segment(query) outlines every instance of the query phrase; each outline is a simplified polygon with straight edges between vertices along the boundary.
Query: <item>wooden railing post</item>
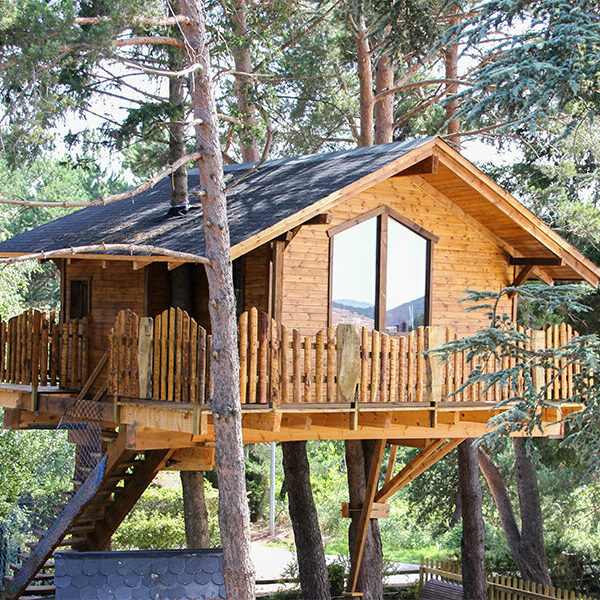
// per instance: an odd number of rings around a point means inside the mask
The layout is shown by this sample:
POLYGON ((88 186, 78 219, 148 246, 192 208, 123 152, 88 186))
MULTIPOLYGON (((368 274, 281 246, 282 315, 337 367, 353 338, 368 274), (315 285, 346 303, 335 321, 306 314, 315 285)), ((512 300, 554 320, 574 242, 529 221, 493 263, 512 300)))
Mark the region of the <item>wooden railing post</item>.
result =
MULTIPOLYGON (((442 398, 442 388, 444 380, 444 366, 439 356, 425 354, 425 396, 424 400, 429 402, 432 409, 431 420, 431 427, 437 427, 437 412, 438 404, 442 398)), ((425 352, 438 348, 444 344, 446 340, 446 332, 443 327, 429 326, 425 330, 425 352)))
POLYGON ((137 355, 139 379, 139 389, 140 397, 148 399, 152 398, 153 381, 153 358, 154 324, 153 319, 148 317, 140 318, 138 349, 137 355))
POLYGON ((358 425, 358 402, 356 396, 356 389, 360 380, 361 368, 361 333, 359 327, 354 325, 342 324, 337 326, 336 335, 337 359, 337 401, 343 403, 355 402, 355 411, 351 418, 350 425, 350 429, 356 429, 358 425))
MULTIPOLYGON (((531 330, 531 349, 535 352, 539 352, 545 349, 545 332, 542 330, 531 330)), ((532 382, 534 387, 537 392, 540 392, 545 384, 545 369, 540 366, 532 368, 532 382)))

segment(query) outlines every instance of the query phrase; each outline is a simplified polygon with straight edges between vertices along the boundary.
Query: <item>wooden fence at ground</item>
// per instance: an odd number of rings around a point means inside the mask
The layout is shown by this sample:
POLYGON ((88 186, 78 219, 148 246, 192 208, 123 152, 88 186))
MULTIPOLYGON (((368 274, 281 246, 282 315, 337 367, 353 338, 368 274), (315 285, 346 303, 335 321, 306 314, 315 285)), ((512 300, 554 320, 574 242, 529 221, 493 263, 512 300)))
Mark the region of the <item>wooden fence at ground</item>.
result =
MULTIPOLYGON (((440 402, 496 402, 506 399, 507 391, 496 386, 484 392, 482 383, 468 386, 459 392, 475 365, 468 362, 465 353, 454 355, 446 363, 422 353, 457 338, 456 333, 447 328, 434 326, 420 327, 405 336, 392 336, 373 330, 347 325, 326 328, 309 337, 276 321, 254 308, 243 313, 239 319, 240 393, 242 404, 264 405, 348 403, 356 401, 363 404, 440 402)), ((109 336, 109 393, 120 396, 203 404, 210 395, 211 336, 183 310, 171 308, 154 318, 140 318, 131 311, 121 311, 109 336)), ((560 399, 572 394, 575 366, 564 363, 559 376, 538 368, 532 375, 540 387, 551 381, 546 393, 549 399, 560 399)), ((568 325, 559 325, 540 331, 524 331, 531 349, 563 346, 576 334, 568 325)), ((514 358, 491 358, 482 368, 485 373, 509 367, 514 358)))
POLYGON ((59 386, 64 389, 78 390, 87 377, 88 355, 87 319, 73 320, 67 323, 59 323, 54 312, 46 313, 31 309, 7 320, 0 319, 0 381, 7 383, 30 385, 34 387, 45 386, 59 386))
MULTIPOLYGON (((563 590, 558 588, 552 588, 513 577, 509 577, 491 573, 487 578, 488 600, 592 600, 592 596, 588 596, 579 592, 563 590)), ((425 582, 431 579, 436 579, 453 583, 462 584, 461 563, 457 560, 421 559, 419 575, 419 592, 423 587, 425 582)))

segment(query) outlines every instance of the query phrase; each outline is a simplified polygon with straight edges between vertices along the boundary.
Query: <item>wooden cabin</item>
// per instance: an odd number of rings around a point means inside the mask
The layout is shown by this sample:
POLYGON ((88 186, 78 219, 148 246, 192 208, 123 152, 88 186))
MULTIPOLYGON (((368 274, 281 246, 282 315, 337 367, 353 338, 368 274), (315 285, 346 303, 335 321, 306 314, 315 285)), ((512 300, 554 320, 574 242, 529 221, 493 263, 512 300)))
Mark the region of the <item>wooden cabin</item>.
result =
MULTIPOLYGON (((579 280, 598 286, 600 270, 439 137, 325 154, 225 167, 235 292, 238 304, 244 442, 320 439, 371 438, 424 447, 407 477, 402 471, 372 498, 380 503, 467 437, 482 436, 501 396, 497 389, 482 395, 476 388, 453 394, 465 380, 471 367, 460 355, 443 366, 421 352, 487 325, 485 314, 467 313, 459 302, 467 289, 496 290, 534 278, 545 282, 579 280)), ((5 426, 17 429, 56 422, 70 407, 94 403, 105 428, 119 428, 119 436, 107 451, 103 476, 82 507, 133 452, 153 457, 151 473, 164 467, 187 469, 210 468, 214 435, 210 410, 210 331, 207 282, 202 264, 146 252, 83 251, 78 248, 106 244, 143 244, 202 256, 205 252, 197 170, 189 173, 191 206, 186 210, 171 210, 168 179, 132 199, 80 210, 1 243, 0 257, 34 254, 42 260, 54 260, 61 272, 61 315, 45 315, 31 311, 0 325, 0 404, 5 407, 5 426), (73 247, 68 257, 53 257, 51 252, 73 247)), ((559 346, 575 333, 564 326, 531 333, 531 344, 559 346)), ((558 409, 546 408, 544 435, 559 435, 558 409)), ((549 398, 568 398, 573 380, 566 376, 550 389, 549 398)), ((90 531, 75 549, 98 549, 108 538, 90 531)), ((109 536, 126 513, 128 504, 103 524, 109 536)), ((504 311, 516 313, 516 298, 503 304, 504 311)))

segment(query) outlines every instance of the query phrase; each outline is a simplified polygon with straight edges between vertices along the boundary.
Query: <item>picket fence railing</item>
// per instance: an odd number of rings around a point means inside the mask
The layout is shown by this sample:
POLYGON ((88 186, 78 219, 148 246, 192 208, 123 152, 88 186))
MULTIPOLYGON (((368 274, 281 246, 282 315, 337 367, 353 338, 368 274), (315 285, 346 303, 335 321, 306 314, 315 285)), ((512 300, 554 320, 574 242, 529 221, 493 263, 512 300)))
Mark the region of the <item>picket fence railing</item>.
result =
MULTIPOLYGON (((495 574, 488 574, 487 579, 488 596, 489 600, 592 600, 593 597, 573 591, 569 591, 534 583, 515 577, 511 577, 495 574)), ((461 563, 457 560, 421 559, 419 575, 419 592, 428 580, 436 579, 458 584, 462 584, 461 563)))
MULTIPOLYGON (((374 330, 348 325, 325 328, 308 337, 278 322, 254 308, 239 316, 240 395, 242 403, 252 405, 319 404, 356 402, 367 404, 440 402, 495 402, 505 399, 507 391, 495 386, 484 393, 483 384, 471 385, 456 393, 466 381, 474 365, 468 362, 464 352, 443 363, 422 353, 458 337, 450 328, 434 326, 420 327, 405 336, 391 336, 374 330)), ((109 393, 120 396, 203 404, 210 396, 211 335, 183 310, 171 308, 154 318, 141 318, 130 310, 121 311, 109 336, 109 393)), ((547 395, 549 399, 561 399, 571 394, 576 367, 565 363, 559 377, 549 370, 535 369, 536 385, 542 386, 548 381, 547 395)), ((576 333, 566 324, 539 331, 525 331, 529 344, 537 349, 563 346, 576 333)), ((496 359, 492 357, 482 368, 486 373, 511 366, 512 358, 496 359)))
POLYGON ((88 362, 88 326, 86 318, 63 323, 58 322, 54 310, 48 314, 31 309, 7 320, 0 319, 0 381, 5 383, 29 385, 34 387, 45 386, 59 386, 64 389, 78 390, 87 378, 88 362))

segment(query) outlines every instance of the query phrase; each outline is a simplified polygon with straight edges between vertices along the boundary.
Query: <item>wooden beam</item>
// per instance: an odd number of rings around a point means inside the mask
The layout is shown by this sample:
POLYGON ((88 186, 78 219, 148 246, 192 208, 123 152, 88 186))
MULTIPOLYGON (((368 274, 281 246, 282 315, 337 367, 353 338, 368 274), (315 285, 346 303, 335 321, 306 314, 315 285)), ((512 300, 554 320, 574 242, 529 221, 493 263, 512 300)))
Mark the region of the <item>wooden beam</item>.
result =
POLYGON ((600 269, 586 258, 570 244, 551 229, 505 190, 484 174, 475 166, 448 145, 440 141, 438 147, 440 161, 454 172, 487 200, 522 227, 526 231, 552 252, 563 259, 565 265, 571 268, 591 285, 597 286, 600 281, 600 269))
MULTIPOLYGON (((370 519, 389 518, 390 514, 390 505, 386 503, 373 503, 370 516, 370 519)), ((354 514, 360 513, 362 507, 360 508, 352 509, 349 507, 349 503, 345 502, 342 505, 342 518, 350 518, 354 514)))
POLYGON ((282 320, 283 300, 283 283, 285 242, 275 239, 272 243, 272 269, 271 273, 272 279, 272 317, 280 324, 282 320))
POLYGON ((163 470, 194 471, 211 471, 214 467, 214 458, 215 448, 210 446, 196 446, 189 448, 182 448, 175 450, 170 458, 164 465, 163 470))
POLYGON ((517 274, 511 286, 512 287, 517 287, 524 283, 527 279, 529 275, 533 268, 533 265, 526 265, 521 268, 517 274))
POLYGON ((378 491, 374 499, 377 502, 386 502, 390 497, 417 477, 460 444, 464 439, 458 439, 446 440, 440 439, 434 440, 427 446, 414 458, 395 476, 378 491))
POLYGON ((142 450, 173 448, 185 448, 194 446, 194 437, 189 433, 180 433, 171 431, 167 431, 134 425, 127 425, 128 435, 126 445, 128 449, 141 451, 142 450))
POLYGON ((437 155, 432 155, 393 176, 396 177, 401 177, 413 175, 418 175, 437 174, 439 162, 437 155))
POLYGON ((563 266, 563 260, 559 257, 525 257, 527 256, 515 257, 511 256, 509 260, 509 264, 513 266, 563 266))
POLYGON ((332 213, 322 213, 313 217, 306 221, 303 225, 320 225, 331 224, 333 217, 332 213))
POLYGON ((365 490, 365 496, 358 523, 356 537, 351 559, 351 565, 347 585, 347 591, 354 594, 356 591, 365 544, 378 482, 381 465, 386 444, 386 440, 379 440, 374 449, 365 490))

